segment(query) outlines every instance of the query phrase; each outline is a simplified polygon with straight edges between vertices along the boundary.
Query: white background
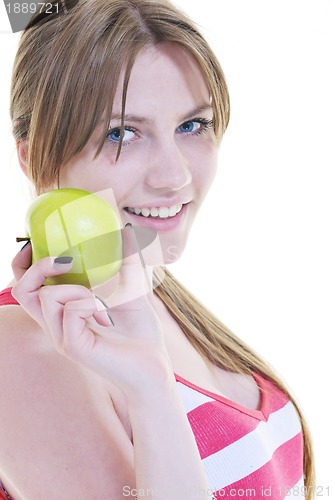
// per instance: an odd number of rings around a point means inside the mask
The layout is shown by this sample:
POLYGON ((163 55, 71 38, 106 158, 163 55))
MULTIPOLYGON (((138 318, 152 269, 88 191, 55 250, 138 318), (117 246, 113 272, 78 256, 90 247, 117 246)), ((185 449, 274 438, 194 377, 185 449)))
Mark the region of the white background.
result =
MULTIPOLYGON (((333 328, 332 312, 333 254, 332 232, 333 202, 332 196, 333 92, 332 52, 333 46, 333 0, 206 0, 202 2, 178 0, 178 4, 197 21, 218 55, 226 74, 231 96, 231 123, 222 143, 218 174, 213 188, 199 216, 184 257, 170 270, 234 331, 272 363, 297 397, 312 429, 316 453, 318 486, 317 498, 328 497, 328 485, 333 496, 331 399, 332 395, 332 372, 331 339, 333 328)), ((30 199, 30 190, 19 171, 8 116, 8 96, 11 66, 18 38, 12 33, 1 1, 0 46, 1 61, 0 124, 2 160, 0 172, 0 211, 1 217, 0 286, 5 286, 10 278, 10 262, 17 249, 14 237, 24 233, 24 214, 30 199)))

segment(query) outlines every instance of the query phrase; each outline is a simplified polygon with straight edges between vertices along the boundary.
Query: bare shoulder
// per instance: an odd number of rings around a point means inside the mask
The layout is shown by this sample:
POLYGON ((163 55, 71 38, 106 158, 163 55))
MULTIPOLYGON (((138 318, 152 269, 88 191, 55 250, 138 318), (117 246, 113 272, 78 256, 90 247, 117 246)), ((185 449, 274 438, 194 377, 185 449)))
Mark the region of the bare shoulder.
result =
MULTIPOLYGON (((36 331, 38 326, 25 312, 20 305, 5 305, 0 307, 0 344, 2 347, 6 346, 10 349, 10 346, 15 346, 18 341, 22 343, 24 347, 31 348, 37 345, 37 340, 36 331), (35 342, 31 343, 32 337, 35 342)), ((39 336, 40 340, 42 340, 40 334, 39 336)), ((1 356, 1 349, 0 354, 1 356)))
POLYGON ((102 380, 56 352, 47 336, 20 306, 2 306, 0 310, 0 382, 1 387, 0 420, 0 478, 14 498, 58 498, 60 488, 64 499, 81 498, 86 500, 96 497, 105 499, 121 497, 122 486, 133 484, 133 451, 129 433, 122 421, 106 386, 102 380))

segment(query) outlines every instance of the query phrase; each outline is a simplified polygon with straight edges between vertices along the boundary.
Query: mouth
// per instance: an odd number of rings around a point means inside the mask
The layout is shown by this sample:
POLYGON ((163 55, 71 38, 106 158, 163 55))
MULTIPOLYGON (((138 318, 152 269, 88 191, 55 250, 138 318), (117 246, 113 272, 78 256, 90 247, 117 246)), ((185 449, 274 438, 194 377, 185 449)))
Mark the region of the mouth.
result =
POLYGON ((166 232, 175 230, 181 227, 186 219, 189 203, 184 204, 179 204, 168 207, 164 206, 160 207, 128 207, 124 208, 128 218, 135 224, 149 227, 158 232, 166 232))
POLYGON ((166 219, 174 217, 182 210, 183 206, 182 204, 178 204, 170 207, 155 207, 149 208, 145 207, 141 208, 137 207, 126 207, 125 210, 130 213, 139 216, 147 218, 166 219))

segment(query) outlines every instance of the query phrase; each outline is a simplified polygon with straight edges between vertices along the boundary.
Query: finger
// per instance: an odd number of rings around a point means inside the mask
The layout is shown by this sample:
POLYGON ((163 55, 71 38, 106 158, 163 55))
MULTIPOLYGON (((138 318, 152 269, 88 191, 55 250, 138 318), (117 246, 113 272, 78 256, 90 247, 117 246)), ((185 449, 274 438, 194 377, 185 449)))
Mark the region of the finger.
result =
POLYGON ((17 284, 13 288, 15 294, 15 298, 22 300, 24 300, 26 295, 29 294, 34 293, 40 289, 48 277, 59 275, 69 271, 72 265, 72 258, 68 257, 64 258, 59 258, 47 257, 38 261, 30 267, 26 271, 17 284))
MULTIPOLYGON (((47 286, 40 288, 39 297, 41 309, 49 333, 58 350, 62 350, 63 344, 63 330, 64 312, 67 306, 73 309, 82 310, 80 314, 82 318, 90 318, 97 314, 101 322, 107 312, 98 310, 102 307, 97 302, 93 294, 85 287, 77 285, 58 285, 56 286, 47 286)), ((74 323, 72 328, 75 328, 74 323)))
POLYGON ((12 262, 12 268, 16 281, 20 280, 30 266, 31 266, 32 252, 31 242, 29 240, 17 254, 14 258, 12 262))
POLYGON ((109 308, 109 305, 100 297, 94 294, 95 299, 96 299, 99 310, 96 314, 95 317, 98 322, 102 325, 111 324, 114 326, 114 323, 110 313, 108 312, 109 308))
POLYGON ((75 360, 85 363, 91 354, 96 341, 97 329, 103 331, 103 334, 110 336, 111 330, 104 327, 110 327, 111 321, 102 326, 99 322, 94 321, 101 311, 97 311, 97 306, 95 298, 93 296, 87 299, 77 300, 71 302, 67 302, 63 310, 62 335, 61 349, 63 353, 75 360))
POLYGON ((103 310, 99 311, 97 311, 94 315, 94 317, 98 324, 99 324, 102 326, 114 326, 114 324, 112 318, 107 311, 103 308, 103 310))
POLYGON ((151 290, 151 285, 142 255, 137 243, 135 233, 133 226, 129 225, 123 229, 123 247, 124 257, 122 266, 119 273, 119 281, 116 293, 110 298, 110 307, 130 302, 139 297, 147 295, 151 290))
POLYGON ((69 259, 46 257, 33 264, 23 275, 19 281, 15 284, 12 290, 12 294, 14 297, 28 313, 32 317, 44 328, 45 324, 42 312, 40 306, 39 292, 46 279, 50 276, 55 276, 67 272, 71 269, 72 263, 69 259))

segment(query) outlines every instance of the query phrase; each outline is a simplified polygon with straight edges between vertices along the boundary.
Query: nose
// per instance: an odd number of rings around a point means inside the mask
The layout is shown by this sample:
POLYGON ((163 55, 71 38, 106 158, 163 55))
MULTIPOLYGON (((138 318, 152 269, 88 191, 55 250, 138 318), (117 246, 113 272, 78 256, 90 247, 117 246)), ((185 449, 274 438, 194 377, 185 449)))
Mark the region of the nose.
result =
POLYGON ((180 148, 176 141, 174 140, 168 142, 161 142, 153 147, 149 156, 149 164, 146 173, 146 183, 150 188, 157 189, 180 190, 192 182, 192 176, 189 161, 185 153, 180 148))

